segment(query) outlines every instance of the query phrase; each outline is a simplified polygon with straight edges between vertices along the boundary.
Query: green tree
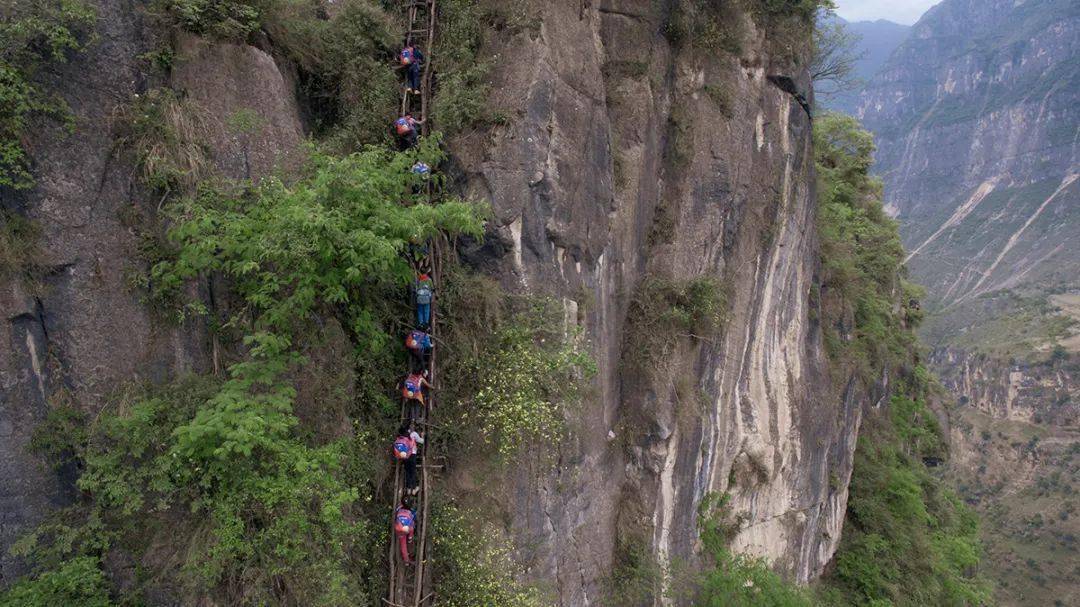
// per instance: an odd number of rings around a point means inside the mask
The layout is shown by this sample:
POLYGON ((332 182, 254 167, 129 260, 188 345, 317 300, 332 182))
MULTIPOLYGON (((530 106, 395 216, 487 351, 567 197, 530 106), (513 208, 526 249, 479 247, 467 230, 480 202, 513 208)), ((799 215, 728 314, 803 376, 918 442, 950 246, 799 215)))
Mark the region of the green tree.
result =
POLYGON ((106 581, 96 559, 91 557, 81 557, 64 562, 57 568, 32 579, 20 581, 4 592, 0 593, 0 607, 56 607, 62 605, 66 607, 110 607, 114 604, 109 599, 106 581))

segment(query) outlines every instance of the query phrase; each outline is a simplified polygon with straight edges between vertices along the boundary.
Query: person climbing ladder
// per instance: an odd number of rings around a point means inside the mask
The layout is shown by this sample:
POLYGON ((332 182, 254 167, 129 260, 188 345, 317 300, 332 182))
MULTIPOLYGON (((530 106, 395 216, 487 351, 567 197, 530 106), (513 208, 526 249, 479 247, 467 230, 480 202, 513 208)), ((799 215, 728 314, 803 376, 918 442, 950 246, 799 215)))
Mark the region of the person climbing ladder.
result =
POLYGON ((405 342, 405 346, 409 353, 412 363, 413 368, 426 369, 429 365, 430 356, 433 348, 432 338, 430 334, 421 330, 417 329, 410 332, 406 337, 405 342))
POLYGON ((413 286, 414 302, 416 307, 417 321, 417 325, 421 330, 425 330, 430 326, 431 318, 431 306, 434 296, 434 283, 431 277, 427 273, 422 271, 418 275, 414 281, 413 286))
POLYGON ((420 86, 422 70, 422 64, 424 61, 424 56, 420 50, 415 45, 407 40, 400 54, 400 59, 401 65, 406 71, 406 76, 407 80, 405 89, 406 93, 420 94, 420 86))
POLYGON ((394 515, 394 532, 397 538, 403 563, 410 566, 413 562, 410 555, 409 548, 409 544, 412 543, 416 528, 417 520, 416 513, 414 509, 410 498, 404 497, 401 502, 394 515))
POLYGON ((422 407, 426 407, 424 389, 434 390, 434 386, 427 380, 429 374, 426 369, 419 372, 410 372, 400 384, 404 401, 414 400, 419 402, 422 407))
POLYGON ((392 453, 395 459, 403 464, 405 475, 405 493, 413 495, 419 492, 419 484, 417 474, 417 465, 419 457, 419 446, 425 442, 423 436, 412 428, 410 424, 405 424, 399 430, 392 446, 392 453))
POLYGON ((407 112, 394 122, 394 129, 406 149, 413 148, 418 144, 419 132, 417 127, 423 124, 424 120, 418 120, 412 116, 411 112, 407 112))

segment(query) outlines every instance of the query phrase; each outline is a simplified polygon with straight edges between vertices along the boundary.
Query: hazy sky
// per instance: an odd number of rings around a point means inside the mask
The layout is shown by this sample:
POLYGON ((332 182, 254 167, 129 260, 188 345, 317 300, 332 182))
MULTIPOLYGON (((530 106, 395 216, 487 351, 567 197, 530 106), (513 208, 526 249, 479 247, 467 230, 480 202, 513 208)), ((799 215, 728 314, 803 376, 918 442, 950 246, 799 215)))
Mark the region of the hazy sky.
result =
POLYGON ((933 5, 937 4, 942 0, 836 0, 838 15, 849 21, 859 21, 885 19, 895 22, 909 25, 915 23, 922 14, 933 5))

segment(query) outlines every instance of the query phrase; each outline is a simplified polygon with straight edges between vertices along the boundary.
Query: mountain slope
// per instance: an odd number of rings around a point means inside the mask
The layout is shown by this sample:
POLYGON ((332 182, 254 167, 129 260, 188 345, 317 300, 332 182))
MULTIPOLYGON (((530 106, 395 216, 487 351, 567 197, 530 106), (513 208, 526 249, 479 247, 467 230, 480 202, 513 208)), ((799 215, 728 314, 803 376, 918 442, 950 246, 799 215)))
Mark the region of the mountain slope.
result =
POLYGON ((1080 65, 1074 60, 1080 45, 1080 5, 1066 0, 1044 0, 1020 3, 1002 0, 950 0, 928 11, 863 94, 858 112, 879 142, 878 169, 885 181, 887 206, 900 219, 914 277, 929 287, 933 302, 952 305, 1000 289, 1029 284, 1068 288, 1080 261, 1080 249, 1071 243, 1070 223, 1076 221, 1080 187, 1077 183, 1080 115, 1080 65))
POLYGON ((1080 213, 1080 5, 1066 0, 947 0, 925 14, 861 96, 858 112, 878 140, 877 169, 883 179, 889 211, 899 219, 913 278, 928 288, 923 336, 934 349, 929 362, 961 404, 950 414, 953 463, 948 474, 959 482, 962 495, 984 515, 989 570, 998 585, 997 596, 1002 605, 1074 604, 1077 571, 1066 563, 1074 559, 1080 522, 1073 516, 1080 412, 1077 395, 1078 321, 1075 304, 1080 287, 1080 244, 1076 239, 1080 213))
MULTIPOLYGON (((858 37, 853 50, 859 58, 855 63, 854 76, 864 83, 869 83, 883 66, 896 48, 906 40, 911 30, 911 26, 896 23, 886 20, 848 22, 837 17, 846 29, 858 37)), ((823 105, 830 109, 850 114, 856 112, 862 87, 857 89, 837 94, 823 101, 823 105)))

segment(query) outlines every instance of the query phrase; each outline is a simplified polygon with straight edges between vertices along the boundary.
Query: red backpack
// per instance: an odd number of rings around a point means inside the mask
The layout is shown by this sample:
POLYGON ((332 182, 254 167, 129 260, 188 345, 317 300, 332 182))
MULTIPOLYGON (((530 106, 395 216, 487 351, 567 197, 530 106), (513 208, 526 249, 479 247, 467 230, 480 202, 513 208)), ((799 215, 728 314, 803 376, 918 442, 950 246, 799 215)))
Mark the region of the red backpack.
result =
POLYGON ((410 121, 407 118, 403 117, 395 120, 395 125, 396 131, 398 135, 405 135, 409 133, 414 129, 410 121))
POLYGON ((402 49, 400 56, 401 64, 405 66, 411 65, 414 60, 414 54, 413 47, 409 46, 402 49))
POLYGON ((403 387, 403 393, 406 398, 412 398, 421 393, 422 387, 419 375, 410 375, 405 379, 403 387))

